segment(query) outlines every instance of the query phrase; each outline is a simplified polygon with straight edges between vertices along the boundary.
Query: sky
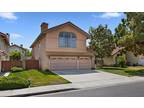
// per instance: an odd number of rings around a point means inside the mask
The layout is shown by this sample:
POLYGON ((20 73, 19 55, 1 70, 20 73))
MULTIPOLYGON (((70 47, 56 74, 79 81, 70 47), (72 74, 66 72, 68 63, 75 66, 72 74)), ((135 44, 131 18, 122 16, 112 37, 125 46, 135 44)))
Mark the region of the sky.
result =
POLYGON ((9 12, 5 13, 0 13, 0 32, 7 33, 11 34, 10 35, 10 43, 19 44, 17 45, 23 44, 24 47, 29 48, 30 46, 40 33, 40 25, 42 22, 46 22, 49 24, 49 28, 66 22, 69 21, 70 21, 81 28, 87 32, 88 32, 90 26, 95 27, 96 27, 100 24, 104 25, 107 24, 108 26, 112 31, 114 33, 115 26, 116 28, 119 23, 120 23, 121 19, 125 17, 123 13, 116 13, 118 12, 110 13, 91 12, 72 12, 74 13, 68 12, 39 12, 41 13, 35 12, 22 12, 16 13, 9 12))

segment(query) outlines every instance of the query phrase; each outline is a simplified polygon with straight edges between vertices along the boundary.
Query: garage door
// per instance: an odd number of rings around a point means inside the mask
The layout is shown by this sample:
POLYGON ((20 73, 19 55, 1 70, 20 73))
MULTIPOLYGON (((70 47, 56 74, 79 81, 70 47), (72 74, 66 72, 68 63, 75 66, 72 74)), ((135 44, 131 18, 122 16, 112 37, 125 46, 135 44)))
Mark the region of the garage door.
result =
POLYGON ((77 69, 77 57, 50 57, 50 69, 53 70, 58 70, 71 69, 77 69))
POLYGON ((91 69, 91 58, 89 57, 80 57, 79 60, 79 69, 91 69))

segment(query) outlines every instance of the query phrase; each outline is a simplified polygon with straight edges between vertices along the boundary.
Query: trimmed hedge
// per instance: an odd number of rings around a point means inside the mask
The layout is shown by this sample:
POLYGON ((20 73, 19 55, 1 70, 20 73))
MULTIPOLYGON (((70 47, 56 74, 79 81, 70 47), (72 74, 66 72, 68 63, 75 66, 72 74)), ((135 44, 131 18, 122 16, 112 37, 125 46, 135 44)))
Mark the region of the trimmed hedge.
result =
POLYGON ((19 72, 25 70, 23 68, 19 67, 12 67, 11 70, 13 72, 19 72))
POLYGON ((0 78, 0 90, 6 90, 17 89, 26 88, 30 86, 30 81, 27 80, 19 77, 4 77, 0 78))

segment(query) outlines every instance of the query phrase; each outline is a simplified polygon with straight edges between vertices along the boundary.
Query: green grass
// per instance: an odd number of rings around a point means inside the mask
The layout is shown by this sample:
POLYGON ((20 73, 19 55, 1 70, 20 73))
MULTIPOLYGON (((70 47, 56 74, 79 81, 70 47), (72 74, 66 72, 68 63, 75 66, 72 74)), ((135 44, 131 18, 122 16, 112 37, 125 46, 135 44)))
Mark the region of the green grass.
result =
POLYGON ((101 70, 107 72, 109 72, 115 74, 127 76, 129 77, 134 76, 144 76, 144 67, 129 67, 125 68, 117 67, 99 67, 96 69, 101 70))
POLYGON ((23 78, 31 81, 31 83, 30 87, 42 86, 49 85, 63 84, 70 83, 68 80, 66 80, 63 78, 49 71, 48 72, 44 72, 36 70, 28 70, 19 72, 12 73, 7 77, 14 76, 15 76, 23 78))

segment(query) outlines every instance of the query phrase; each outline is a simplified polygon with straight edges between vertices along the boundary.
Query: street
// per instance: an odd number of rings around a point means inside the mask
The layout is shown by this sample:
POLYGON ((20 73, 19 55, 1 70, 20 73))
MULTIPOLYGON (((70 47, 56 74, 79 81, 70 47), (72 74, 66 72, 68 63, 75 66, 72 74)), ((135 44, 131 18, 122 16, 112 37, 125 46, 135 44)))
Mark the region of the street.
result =
POLYGON ((61 92, 47 94, 35 95, 32 96, 45 97, 143 97, 144 95, 144 82, 138 82, 136 83, 132 83, 119 85, 106 87, 100 88, 96 88, 92 87, 94 88, 82 89, 69 91, 61 92))

